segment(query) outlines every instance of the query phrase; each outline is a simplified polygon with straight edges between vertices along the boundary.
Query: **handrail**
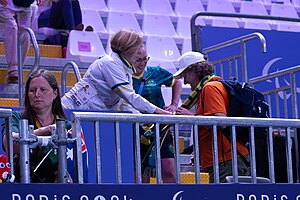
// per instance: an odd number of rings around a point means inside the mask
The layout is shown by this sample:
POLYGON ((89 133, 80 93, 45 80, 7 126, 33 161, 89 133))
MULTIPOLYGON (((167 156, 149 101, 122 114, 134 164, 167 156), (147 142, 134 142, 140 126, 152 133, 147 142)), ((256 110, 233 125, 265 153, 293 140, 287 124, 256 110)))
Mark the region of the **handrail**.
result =
MULTIPOLYGON (((231 140, 233 149, 236 149, 236 133, 235 126, 251 127, 250 141, 251 147, 254 147, 255 142, 254 137, 254 127, 268 127, 268 138, 271 138, 273 132, 273 128, 282 127, 287 128, 287 138, 290 139, 291 135, 290 136, 291 129, 298 128, 300 127, 300 121, 296 119, 263 118, 228 117, 204 116, 165 115, 161 115, 149 114, 142 116, 138 114, 116 113, 84 112, 74 112, 70 114, 74 129, 72 129, 73 133, 73 137, 80 137, 81 123, 83 122, 94 121, 94 123, 105 122, 115 122, 115 134, 121 134, 119 123, 133 123, 137 127, 141 123, 155 123, 156 131, 154 132, 159 132, 158 128, 160 124, 170 124, 175 125, 174 129, 175 135, 174 135, 175 158, 179 156, 179 151, 176 151, 179 145, 178 130, 178 124, 193 125, 194 130, 193 134, 195 141, 198 134, 198 126, 208 126, 212 127, 213 133, 213 140, 217 142, 217 127, 224 126, 231 126, 232 130, 232 136, 231 140)), ((78 168, 75 170, 78 175, 78 182, 82 184, 82 164, 81 149, 79 145, 75 159, 78 168)), ((250 152, 251 162, 251 170, 252 183, 256 183, 256 165, 255 150, 251 148, 250 152)), ((272 166, 270 169, 270 179, 271 183, 275 183, 274 160, 273 154, 270 154, 268 159, 272 166)), ((293 170, 291 161, 287 159, 288 171, 287 170, 289 183, 293 182, 292 178, 293 170)), ((198 185, 200 182, 200 175, 199 166, 195 165, 195 181, 198 185)), ((199 162, 198 146, 196 141, 194 148, 195 156, 194 155, 195 163, 199 162)), ((232 158, 234 171, 237 171, 237 157, 235 153, 232 158)), ((218 158, 218 154, 217 143, 213 142, 213 147, 215 150, 213 154, 213 158, 218 158)), ((156 154, 156 169, 160 169, 160 155, 157 151, 156 154)), ((267 151, 272 152, 273 144, 273 140, 268 139, 269 142, 267 151)), ((290 144, 287 144, 287 158, 291 159, 291 151, 290 144)), ((215 183, 219 183, 217 176, 219 172, 217 168, 214 168, 215 179, 215 183)), ((157 174, 157 182, 160 183, 161 178, 161 174, 157 174)), ((178 175, 180 170, 177 164, 175 168, 177 176, 178 175)), ((218 159, 213 159, 214 165, 218 167, 218 159)), ((136 170, 140 160, 137 156, 136 161, 136 170)), ((233 174, 235 182, 237 182, 237 173, 233 174)), ((139 137, 136 138, 135 145, 139 143, 139 137)), ((138 127, 135 129, 138 137, 139 134, 138 127)), ((177 183, 180 183, 180 176, 177 177, 177 183)), ((118 160, 116 165, 120 167, 120 160, 118 160)), ((155 134, 155 139, 159 138, 158 134, 155 134)), ((156 147, 156 151, 160 148, 156 147)), ((97 166, 97 170, 101 168, 97 166)), ((135 147, 136 151, 138 148, 139 147, 135 147)), ((118 153, 121 153, 118 148, 118 153)), ((137 176, 138 179, 142 178, 137 176)), ((98 156, 97 159, 101 159, 98 156)))
POLYGON ((19 94, 19 106, 21 106, 23 101, 23 63, 24 61, 22 59, 22 40, 21 42, 22 35, 23 35, 27 32, 28 32, 31 38, 35 53, 35 61, 32 69, 28 75, 28 77, 35 71, 38 69, 40 61, 40 52, 38 44, 34 33, 33 30, 27 27, 26 27, 19 33, 18 38, 18 44, 17 42, 18 48, 18 78, 19 94))
POLYGON ((197 28, 195 25, 196 21, 196 18, 199 16, 206 16, 225 17, 244 18, 260 19, 271 20, 287 21, 296 22, 300 22, 300 19, 298 18, 277 17, 272 16, 254 15, 241 14, 225 13, 204 12, 203 12, 197 12, 192 16, 190 24, 191 31, 192 49, 195 51, 201 52, 202 48, 202 44, 199 37, 198 38, 199 34, 197 28), (197 45, 198 43, 198 47, 197 45))
POLYGON ((8 109, 0 108, 0 118, 4 118, 5 125, 6 129, 6 134, 8 139, 7 143, 8 142, 7 146, 5 147, 6 149, 6 154, 8 157, 9 162, 11 165, 11 174, 14 174, 13 156, 13 148, 12 131, 12 109, 8 109))
POLYGON ((78 65, 73 61, 70 61, 66 63, 63 68, 61 76, 61 95, 63 96, 65 94, 66 88, 66 78, 67 72, 71 65, 71 67, 72 67, 76 77, 77 82, 79 81, 81 77, 78 65))
POLYGON ((211 46, 207 48, 203 49, 203 52, 208 52, 216 50, 235 44, 244 42, 248 40, 255 39, 253 38, 258 38, 260 41, 261 47, 261 51, 264 53, 268 52, 267 51, 266 39, 265 38, 261 33, 256 32, 246 35, 230 40, 220 43, 216 45, 211 46))
POLYGON ((209 52, 213 51, 230 46, 235 44, 240 43, 241 47, 241 53, 243 69, 243 81, 247 82, 248 81, 247 68, 246 55, 246 51, 245 42, 252 39, 257 38, 259 39, 261 46, 261 51, 264 53, 268 52, 267 51, 266 39, 265 38, 261 33, 256 32, 246 35, 230 40, 214 45, 204 49, 203 50, 202 52, 206 54, 209 52))

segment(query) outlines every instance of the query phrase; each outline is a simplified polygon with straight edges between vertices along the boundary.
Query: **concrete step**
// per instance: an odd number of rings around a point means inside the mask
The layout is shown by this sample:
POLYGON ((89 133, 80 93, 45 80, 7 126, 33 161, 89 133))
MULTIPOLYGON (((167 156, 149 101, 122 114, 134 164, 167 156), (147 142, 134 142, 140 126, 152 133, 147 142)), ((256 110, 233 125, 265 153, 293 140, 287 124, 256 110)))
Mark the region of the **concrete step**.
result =
POLYGON ((19 107, 19 102, 17 98, 0 98, 0 107, 19 107))
MULTIPOLYGON (((71 71, 67 73, 66 81, 66 85, 68 86, 72 86, 77 82, 76 77, 74 72, 71 71)), ((5 78, 7 74, 7 69, 5 68, 0 68, 0 84, 5 84, 5 78)), ((60 86, 61 84, 61 71, 52 71, 52 72, 56 78, 57 81, 60 86)), ((25 84, 27 77, 30 71, 25 69, 23 71, 23 83, 25 84)), ((81 76, 85 75, 84 74, 82 71, 81 76)), ((0 91, 1 93, 1 89, 0 87, 0 91)))
MULTIPOLYGON (((41 57, 56 58, 61 58, 63 57, 62 51, 62 46, 58 45, 52 45, 38 44, 40 49, 40 53, 41 57)), ((4 44, 3 42, 0 42, 0 55, 5 55, 4 44)), ((35 56, 33 45, 31 43, 30 48, 28 54, 28 56, 35 56)))

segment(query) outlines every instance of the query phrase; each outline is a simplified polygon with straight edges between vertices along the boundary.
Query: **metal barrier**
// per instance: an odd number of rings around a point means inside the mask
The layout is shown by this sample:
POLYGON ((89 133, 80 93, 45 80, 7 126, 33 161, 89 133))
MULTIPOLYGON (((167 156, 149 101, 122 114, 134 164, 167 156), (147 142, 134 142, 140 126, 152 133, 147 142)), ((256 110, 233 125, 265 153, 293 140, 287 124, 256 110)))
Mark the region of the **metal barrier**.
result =
POLYGON ((286 69, 285 69, 278 71, 265 75, 253 78, 248 81, 249 84, 255 87, 256 85, 263 84, 261 83, 266 84, 267 82, 271 82, 278 83, 279 79, 280 78, 284 78, 285 82, 285 86, 281 86, 277 83, 276 87, 269 90, 260 90, 266 97, 266 98, 271 109, 273 103, 271 98, 272 94, 275 98, 275 102, 276 106, 275 112, 270 111, 270 117, 285 118, 292 118, 297 119, 299 118, 298 114, 297 93, 297 83, 296 74, 300 72, 300 66, 296 66, 286 69), (280 99, 281 97, 284 102, 284 107, 283 114, 282 116, 280 112, 279 101, 279 97, 280 99), (291 98, 291 107, 287 105, 288 98, 291 98), (291 108, 292 107, 291 111, 292 111, 291 116, 289 116, 288 109, 289 108, 291 108), (288 96, 287 92, 291 92, 288 96), (286 78, 290 78, 287 81, 286 78))
MULTIPOLYGON (((209 53, 215 50, 210 47, 203 49, 202 44, 202 27, 196 24, 196 18, 203 16, 220 17, 237 18, 248 18, 253 19, 272 20, 285 21, 296 22, 300 22, 300 18, 273 17, 275 16, 250 15, 244 14, 221 13, 207 12, 197 12, 192 16, 190 24, 191 34, 192 50, 198 52, 209 53)), ((234 68, 237 69, 237 58, 242 58, 241 68, 242 67, 242 82, 248 82, 247 71, 246 48, 245 40, 240 40, 241 48, 241 53, 237 55, 229 56, 215 61, 209 60, 215 64, 220 64, 221 68, 226 60, 229 62, 229 70, 231 70, 231 62, 234 61, 234 68)), ((264 37, 260 34, 261 35, 257 35, 261 42, 262 52, 266 52, 265 46, 265 41, 264 37)), ((218 47, 218 49, 224 48, 228 46, 231 41, 228 41, 223 44, 219 44, 212 47, 218 47)), ((236 73, 236 79, 238 77, 236 73)), ((253 33, 256 34, 258 33, 253 33)), ((228 77, 223 77, 226 78, 228 77)))
POLYGON ((23 102, 23 69, 22 50, 22 42, 21 40, 22 36, 28 32, 32 41, 35 53, 35 61, 32 69, 28 75, 28 77, 35 71, 38 69, 40 60, 40 50, 34 33, 31 28, 26 27, 19 33, 18 38, 18 76, 19 98, 19 106, 21 106, 23 102))
MULTIPOLYGON (((30 150, 37 147, 43 146, 47 146, 53 148, 48 152, 54 151, 54 153, 58 155, 58 179, 60 183, 68 183, 67 161, 66 148, 67 143, 71 143, 75 142, 81 144, 81 137, 77 138, 71 139, 66 138, 65 120, 59 118, 56 123, 56 129, 54 128, 50 131, 52 132, 51 136, 37 136, 33 133, 34 129, 33 125, 28 125, 28 120, 22 118, 19 123, 20 133, 20 138, 15 138, 9 137, 10 141, 8 146, 10 150, 9 157, 11 158, 10 162, 13 163, 13 150, 12 152, 13 146, 13 141, 19 144, 20 158, 19 156, 20 162, 20 168, 21 180, 20 178, 21 183, 30 183, 30 150)), ((10 124, 6 124, 9 129, 6 129, 11 131, 11 120, 10 124)), ((13 172, 13 166, 12 168, 12 174, 13 172)))
POLYGON ((78 65, 73 61, 68 61, 64 66, 62 71, 61 78, 61 96, 63 96, 65 94, 66 90, 66 79, 67 73, 69 68, 72 67, 75 74, 75 75, 77 82, 78 82, 81 77, 78 65))
POLYGON ((14 173, 13 162, 13 158, 12 153, 13 155, 13 150, 12 145, 13 147, 12 134, 12 110, 10 109, 6 109, 0 108, 0 118, 4 118, 5 122, 6 130, 6 134, 8 137, 8 145, 4 148, 6 149, 6 153, 8 156, 9 163, 11 164, 11 171, 12 175, 14 173))
POLYGON ((267 50, 266 40, 265 37, 260 33, 253 33, 251 34, 246 35, 221 43, 208 47, 202 50, 203 53, 207 55, 207 54, 217 50, 219 50, 239 43, 241 52, 238 54, 231 56, 226 57, 218 60, 211 61, 214 65, 214 67, 220 66, 220 74, 223 78, 224 77, 223 70, 223 66, 224 62, 229 62, 229 79, 231 79, 234 77, 238 78, 239 77, 238 72, 238 60, 240 57, 242 64, 242 80, 246 82, 247 82, 248 78, 247 62, 246 49, 246 42, 255 38, 259 39, 261 47, 261 51, 266 54, 267 50), (232 68, 236 70, 234 75, 233 72, 232 68), (233 68, 232 65, 232 61, 233 63, 233 68))
MULTIPOLYGON (((83 112, 73 112, 71 115, 73 126, 73 137, 80 137, 81 122, 94 122, 95 130, 96 168, 97 177, 96 178, 97 183, 101 183, 101 168, 100 164, 101 160, 100 154, 99 133, 99 122, 113 122, 115 126, 114 130, 115 138, 115 145, 117 176, 117 182, 122 184, 120 150, 120 123, 130 123, 134 124, 135 152, 136 183, 141 183, 140 137, 139 132, 139 126, 143 123, 155 123, 156 168, 157 183, 162 183, 159 139, 159 124, 172 124, 174 132, 175 161, 176 177, 176 183, 181 183, 180 176, 180 163, 178 162, 179 154, 179 132, 178 127, 180 124, 193 125, 193 140, 198 141, 198 125, 212 127, 213 147, 213 158, 215 179, 215 183, 219 183, 218 153, 217 140, 217 128, 221 126, 231 126, 232 134, 231 138, 233 157, 233 181, 238 183, 237 149, 236 151, 236 126, 250 127, 250 139, 251 175, 251 183, 257 183, 256 170, 254 131, 254 127, 268 127, 268 152, 270 179, 271 183, 275 183, 274 161, 272 133, 274 128, 278 128, 285 129, 287 138, 286 147, 288 172, 287 170, 289 184, 293 182, 292 158, 290 138, 291 138, 291 131, 300 128, 300 121, 293 119, 279 119, 271 118, 263 119, 253 118, 231 117, 196 116, 159 115, 150 114, 144 115, 135 114, 113 113, 83 112)), ((83 183, 83 178, 81 148, 77 143, 77 153, 75 157, 75 163, 77 163, 77 169, 75 169, 78 183, 83 183)), ((195 183, 200 185, 200 171, 199 150, 198 143, 196 141, 194 144, 195 172, 195 183)))
MULTIPOLYGON (((299 119, 298 110, 297 93, 299 93, 297 86, 297 73, 299 77, 300 66, 296 66, 290 68, 271 73, 267 75, 256 77, 249 80, 249 84, 250 84, 254 87, 260 84, 266 85, 267 82, 274 82, 277 86, 268 90, 261 91, 265 96, 270 107, 270 113, 270 117, 285 118, 290 118, 299 119), (286 85, 282 86, 278 84, 280 78, 284 78, 286 85), (282 108, 280 108, 280 99, 283 101, 283 116, 280 111, 282 108), (289 106, 288 98, 291 98, 290 104, 289 106), (275 106, 272 106, 274 102, 275 100, 275 106), (288 110, 291 110, 291 113, 288 113, 288 110), (271 109, 275 107, 275 111, 271 109), (287 77, 290 80, 286 80, 287 77), (288 94, 286 93, 291 92, 288 94), (291 116, 288 115, 291 114, 291 116)), ((299 152, 298 135, 295 133, 294 138, 296 152, 299 152)), ((296 160, 296 165, 299 170, 300 164, 299 155, 297 153, 296 160)), ((297 173, 297 177, 299 180, 300 173, 298 170, 297 173)))

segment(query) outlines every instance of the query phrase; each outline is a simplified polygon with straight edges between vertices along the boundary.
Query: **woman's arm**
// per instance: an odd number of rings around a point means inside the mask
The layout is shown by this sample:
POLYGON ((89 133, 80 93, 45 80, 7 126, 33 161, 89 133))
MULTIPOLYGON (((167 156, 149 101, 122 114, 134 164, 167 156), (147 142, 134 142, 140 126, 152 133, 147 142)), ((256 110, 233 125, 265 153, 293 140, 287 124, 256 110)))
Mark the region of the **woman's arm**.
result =
POLYGON ((176 78, 172 87, 172 97, 171 104, 169 106, 165 106, 165 109, 168 111, 172 112, 176 111, 178 106, 182 90, 182 85, 180 80, 177 79, 176 78))
MULTIPOLYGON (((56 129, 56 125, 54 123, 53 125, 49 125, 44 127, 42 127, 38 129, 34 130, 34 134, 37 136, 50 136, 51 134, 51 132, 52 128, 56 129)), ((8 140, 7 135, 3 135, 2 140, 4 150, 5 152, 8 144, 8 140)), ((19 151, 19 147, 18 143, 14 143, 14 147, 13 148, 15 153, 19 151)), ((18 137, 19 139, 19 133, 17 132, 12 132, 12 137, 17 139, 18 137)))

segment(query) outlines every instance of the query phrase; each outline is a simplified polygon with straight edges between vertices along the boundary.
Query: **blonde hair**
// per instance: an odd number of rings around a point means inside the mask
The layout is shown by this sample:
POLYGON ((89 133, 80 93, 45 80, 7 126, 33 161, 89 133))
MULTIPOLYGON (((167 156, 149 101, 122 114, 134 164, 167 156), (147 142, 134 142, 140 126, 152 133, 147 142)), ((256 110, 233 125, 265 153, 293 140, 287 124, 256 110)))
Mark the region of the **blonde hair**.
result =
POLYGON ((111 48, 113 52, 118 53, 124 55, 131 55, 135 53, 137 49, 141 47, 142 43, 142 37, 137 33, 133 30, 125 28, 124 28, 119 31, 115 33, 112 37, 110 41, 111 48))

